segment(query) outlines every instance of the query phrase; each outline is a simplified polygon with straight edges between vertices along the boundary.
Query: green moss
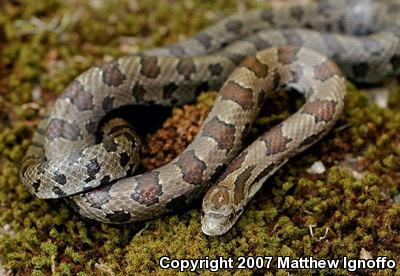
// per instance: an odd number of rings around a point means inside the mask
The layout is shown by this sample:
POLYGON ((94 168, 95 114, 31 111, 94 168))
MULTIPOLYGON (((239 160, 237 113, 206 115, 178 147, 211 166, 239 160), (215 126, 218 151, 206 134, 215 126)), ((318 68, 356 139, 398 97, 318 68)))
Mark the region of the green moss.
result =
MULTIPOLYGON (((400 192, 399 178, 400 158, 400 105, 399 88, 391 92, 388 110, 374 105, 364 93, 348 83, 349 93, 345 109, 333 131, 321 142, 294 159, 268 181, 252 201, 233 230, 221 237, 206 237, 200 231, 199 202, 185 213, 166 215, 148 222, 122 226, 112 226, 84 220, 69 209, 63 201, 34 199, 23 189, 18 176, 19 163, 26 150, 39 115, 42 111, 31 105, 22 105, 31 102, 31 91, 39 86, 43 97, 37 103, 44 106, 58 95, 74 77, 84 70, 102 61, 104 56, 118 56, 141 49, 171 43, 184 36, 188 36, 219 18, 236 10, 238 1, 180 1, 171 6, 171 1, 130 1, 118 0, 112 3, 107 1, 34 1, 4 1, 0 18, 0 108, 12 107, 8 115, 11 123, 0 121, 0 259, 3 266, 20 274, 47 275, 51 273, 60 275, 125 274, 144 272, 156 272, 176 275, 174 270, 164 271, 158 267, 158 259, 164 255, 174 258, 198 258, 223 256, 258 255, 302 257, 307 255, 319 258, 358 257, 363 247, 374 256, 384 255, 394 259, 400 257, 400 206, 393 203, 392 198, 400 192), (364 160, 358 164, 366 174, 359 180, 354 179, 349 172, 339 164, 348 155, 364 160), (319 159, 328 169, 326 173, 317 176, 307 174, 305 169, 319 159), (33 16, 42 22, 39 26, 32 21, 33 16)), ((256 121, 249 141, 262 131, 284 119, 302 103, 301 99, 290 101, 287 95, 280 93, 268 102, 268 107, 256 121)), ((216 94, 212 92, 200 95, 197 103, 200 108, 211 106, 216 94)), ((257 1, 240 1, 244 7, 257 7, 257 1)), ((240 275, 250 275, 252 271, 240 271, 240 275)), ((287 275, 288 271, 280 270, 277 275, 287 275)), ((341 270, 337 274, 347 274, 341 270)), ((308 274, 313 271, 301 271, 308 274)))

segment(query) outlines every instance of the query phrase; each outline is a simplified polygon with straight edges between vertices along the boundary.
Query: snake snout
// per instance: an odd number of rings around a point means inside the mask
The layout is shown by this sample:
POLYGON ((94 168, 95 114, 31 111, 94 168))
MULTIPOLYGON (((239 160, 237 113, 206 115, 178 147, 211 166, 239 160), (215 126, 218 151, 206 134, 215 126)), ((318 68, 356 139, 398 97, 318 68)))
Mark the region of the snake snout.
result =
POLYGON ((202 214, 202 230, 204 234, 211 236, 223 235, 225 233, 230 229, 233 224, 230 219, 234 213, 231 213, 228 217, 223 214, 215 213, 206 213, 206 212, 202 214))

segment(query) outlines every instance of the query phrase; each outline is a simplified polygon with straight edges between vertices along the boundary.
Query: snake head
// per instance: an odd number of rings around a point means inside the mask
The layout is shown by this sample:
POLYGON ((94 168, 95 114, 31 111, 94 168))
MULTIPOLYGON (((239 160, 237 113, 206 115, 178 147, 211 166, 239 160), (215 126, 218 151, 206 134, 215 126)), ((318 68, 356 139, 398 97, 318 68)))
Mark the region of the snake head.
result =
POLYGON ((233 196, 226 190, 222 187, 217 186, 212 188, 208 191, 204 197, 201 215, 202 231, 207 235, 213 236, 222 235, 226 233, 235 223, 243 210, 236 211, 234 207, 233 200, 233 196))

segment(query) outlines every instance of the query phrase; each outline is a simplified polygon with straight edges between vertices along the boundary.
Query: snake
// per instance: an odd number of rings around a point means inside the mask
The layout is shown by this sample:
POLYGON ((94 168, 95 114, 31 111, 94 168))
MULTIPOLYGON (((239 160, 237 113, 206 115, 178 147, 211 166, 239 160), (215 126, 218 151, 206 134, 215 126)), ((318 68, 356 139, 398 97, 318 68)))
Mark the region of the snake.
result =
POLYGON ((22 182, 27 191, 40 199, 62 198, 77 212, 84 217, 101 222, 119 224, 148 220, 189 204, 204 194, 201 212, 202 231, 207 235, 213 236, 225 234, 236 222, 247 204, 271 175, 291 158, 317 142, 332 129, 343 109, 346 97, 346 78, 360 84, 377 84, 400 75, 400 1, 346 0, 324 0, 305 4, 288 4, 241 12, 227 17, 187 39, 174 44, 120 57, 92 67, 75 78, 55 102, 53 107, 39 123, 22 163, 20 173, 22 182), (141 142, 129 120, 120 117, 104 120, 107 114, 122 107, 134 108, 138 105, 180 106, 194 101, 201 91, 219 90, 214 104, 195 138, 181 154, 164 166, 139 174, 134 173, 140 162, 141 142), (293 114, 261 135, 245 148, 244 141, 262 105, 277 90, 295 90, 305 97, 304 104, 293 114))

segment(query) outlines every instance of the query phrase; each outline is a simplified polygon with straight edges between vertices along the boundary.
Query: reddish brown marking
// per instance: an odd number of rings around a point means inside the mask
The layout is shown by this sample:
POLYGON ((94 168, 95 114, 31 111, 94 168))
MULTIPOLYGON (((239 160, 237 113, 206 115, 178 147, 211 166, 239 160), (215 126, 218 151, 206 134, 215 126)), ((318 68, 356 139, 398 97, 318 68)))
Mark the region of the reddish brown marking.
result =
POLYGON ((52 119, 51 119, 46 130, 46 137, 51 141, 59 137, 63 137, 64 138, 72 141, 76 141, 80 134, 78 126, 71 124, 66 121, 59 119, 54 118, 52 119))
POLYGON ((108 63, 103 64, 100 68, 102 71, 102 77, 103 81, 106 85, 111 86, 117 87, 123 83, 126 78, 124 74, 119 70, 117 61, 113 61, 108 63))
POLYGON ((311 102, 307 102, 303 107, 300 113, 304 113, 309 114, 315 117, 316 124, 317 122, 323 121, 327 122, 331 120, 334 116, 337 103, 337 102, 330 100, 318 100, 311 102))
POLYGON ((132 199, 141 204, 148 206, 155 204, 159 202, 159 198, 162 194, 162 188, 159 182, 159 171, 152 171, 147 173, 140 175, 136 177, 138 185, 134 190, 133 194, 131 196, 132 199))
POLYGON ((220 95, 222 99, 227 100, 231 100, 235 102, 241 106, 244 110, 250 110, 254 105, 254 101, 252 89, 244 88, 235 82, 233 81, 229 81, 228 83, 223 86, 220 92, 220 95))
POLYGON ((209 121, 204 125, 204 128, 202 134, 206 137, 210 137, 216 141, 220 150, 227 150, 227 152, 229 152, 233 146, 234 143, 235 127, 220 120, 215 116, 209 121))
POLYGON ((211 188, 205 197, 208 197, 209 201, 212 205, 212 208, 216 211, 224 207, 229 201, 229 195, 226 191, 222 190, 217 187, 213 188, 211 188))
POLYGON ((235 204, 237 204, 242 201, 245 197, 245 189, 246 185, 245 185, 255 167, 255 165, 253 165, 248 167, 243 171, 243 172, 239 174, 234 182, 234 200, 235 204))
POLYGON ((314 69, 314 73, 317 79, 321 80, 322 81, 326 81, 326 80, 331 78, 336 75, 342 75, 341 71, 336 64, 327 60, 321 64, 315 66, 314 69))
POLYGON ((155 57, 145 56, 141 58, 141 66, 142 64, 141 70, 141 74, 149 78, 158 78, 156 77, 160 74, 161 70, 157 63, 158 61, 157 57, 155 57))
POLYGON ((284 64, 288 64, 293 63, 296 59, 297 61, 297 53, 298 53, 300 48, 293 47, 289 46, 283 46, 278 48, 278 59, 280 63, 284 64))
POLYGON ((194 150, 188 150, 181 154, 176 162, 176 164, 181 170, 181 172, 183 176, 183 180, 188 183, 195 185, 201 184, 203 175, 207 167, 204 161, 201 160, 195 155, 194 150))
POLYGON ((246 150, 245 150, 236 157, 230 164, 220 177, 218 182, 222 182, 227 176, 241 167, 248 153, 246 150))
POLYGON ((192 58, 181 58, 177 66, 177 69, 178 73, 184 76, 185 80, 190 80, 191 74, 195 73, 196 72, 196 68, 192 58))
POLYGON ((280 153, 285 151, 286 150, 286 146, 291 140, 291 139, 284 137, 282 131, 282 125, 274 127, 262 136, 259 138, 262 140, 266 143, 267 149, 267 155, 272 155, 280 153))
POLYGON ((259 78, 265 78, 268 74, 269 70, 267 65, 261 63, 257 58, 253 57, 248 57, 250 58, 246 58, 241 64, 241 66, 248 68, 251 71, 259 78))
POLYGON ((93 104, 92 102, 93 96, 90 91, 86 91, 79 81, 75 80, 67 87, 61 98, 68 98, 75 107, 80 111, 93 109, 93 104))

